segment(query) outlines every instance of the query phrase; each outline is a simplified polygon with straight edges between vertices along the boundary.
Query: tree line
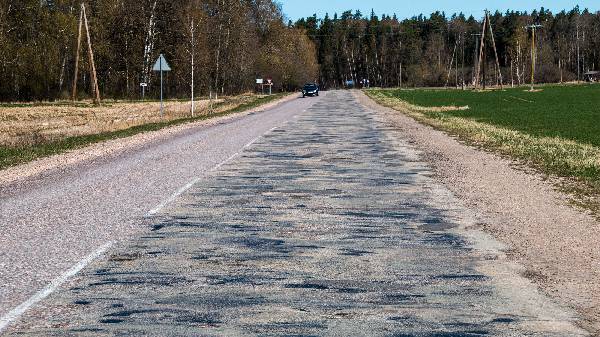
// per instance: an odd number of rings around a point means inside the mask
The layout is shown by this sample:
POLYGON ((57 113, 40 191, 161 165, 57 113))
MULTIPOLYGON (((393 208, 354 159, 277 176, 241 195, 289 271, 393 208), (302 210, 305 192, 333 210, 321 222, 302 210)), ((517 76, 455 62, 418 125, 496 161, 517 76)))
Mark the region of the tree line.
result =
POLYGON ((533 57, 536 62, 535 81, 544 83, 583 80, 586 72, 600 69, 600 12, 593 13, 576 7, 569 11, 564 10, 555 14, 543 8, 529 12, 510 11, 490 13, 489 18, 493 31, 493 42, 488 30, 482 41, 484 12, 480 18, 456 14, 449 17, 444 12, 436 12, 427 17, 423 15, 401 20, 396 16, 382 15, 380 19, 373 11, 369 17, 359 12, 346 11, 339 15, 321 17, 314 16, 301 19, 291 25, 305 30, 316 46, 320 68, 319 80, 324 87, 343 87, 353 83, 357 85, 366 79, 371 86, 391 87, 396 86, 455 86, 472 85, 477 77, 477 65, 481 59, 480 84, 497 85, 502 74, 503 83, 516 85, 529 83, 531 77, 532 41, 536 52, 533 57), (535 36, 527 26, 541 25, 536 29, 535 36), (496 53, 500 71, 496 64, 496 53))
MULTIPOLYGON (((165 75, 166 93, 171 97, 189 97, 191 92, 192 61, 196 95, 223 95, 239 93, 255 89, 255 79, 261 77, 272 78, 276 86, 274 90, 293 90, 307 81, 314 81, 318 73, 315 46, 302 29, 290 26, 285 22, 280 6, 272 0, 86 0, 86 6, 100 91, 104 97, 136 99, 141 95, 140 83, 149 83, 147 92, 151 96, 157 94, 159 83, 152 67, 159 54, 164 53, 173 70, 165 75)), ((56 100, 69 98, 73 80, 81 0, 0 0, 0 101, 56 100)), ((76 80, 84 95, 90 93, 91 82, 86 48, 82 48, 79 76, 76 80)))
MULTIPOLYGON (((292 90, 306 82, 318 81, 324 88, 338 88, 368 80, 371 86, 460 86, 473 84, 480 57, 482 66, 480 81, 490 85, 498 84, 501 76, 505 84, 525 84, 531 78, 532 42, 536 50, 536 81, 544 83, 583 80, 587 71, 598 70, 600 61, 600 14, 577 8, 554 13, 543 8, 530 13, 513 11, 489 13, 494 39, 488 34, 481 40, 483 13, 478 17, 455 14, 449 17, 441 12, 399 20, 396 15, 370 15, 349 11, 322 18, 314 16, 286 23, 280 6, 273 0, 86 0, 100 91, 104 97, 137 99, 141 96, 140 83, 149 83, 148 95, 157 96, 158 76, 151 68, 159 54, 163 52, 174 70, 166 75, 166 92, 169 97, 190 97, 193 68, 196 95, 234 94, 255 89, 255 77, 273 78, 277 90, 292 90), (533 40, 532 30, 524 28, 533 24, 540 25, 533 40), (500 71, 496 65, 496 54, 500 71)), ((0 101, 56 100, 69 98, 73 80, 81 0, 0 0, 0 101)), ((90 93, 91 82, 86 48, 82 48, 78 85, 83 95, 90 93)))

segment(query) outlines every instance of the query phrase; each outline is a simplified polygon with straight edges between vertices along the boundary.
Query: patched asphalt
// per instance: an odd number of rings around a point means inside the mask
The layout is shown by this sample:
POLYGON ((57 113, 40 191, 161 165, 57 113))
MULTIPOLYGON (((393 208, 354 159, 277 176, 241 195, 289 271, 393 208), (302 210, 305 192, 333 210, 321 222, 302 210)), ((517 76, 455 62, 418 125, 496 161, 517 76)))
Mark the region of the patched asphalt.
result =
POLYGON ((35 322, 23 324, 15 335, 76 336, 130 335, 161 336, 585 336, 575 325, 577 317, 542 294, 529 282, 518 275, 519 269, 504 259, 500 244, 484 234, 466 227, 473 225, 469 210, 438 184, 418 152, 374 112, 362 107, 349 92, 337 91, 329 94, 295 119, 274 130, 244 150, 242 154, 196 184, 159 215, 143 220, 148 231, 112 250, 106 257, 83 271, 75 282, 52 296, 43 304, 49 314, 35 322))
MULTIPOLYGON (((130 145, 126 138, 117 141, 125 150, 45 171, 41 175, 10 183, 0 182, 0 270, 0 325, 8 312, 38 292, 94 251, 110 242, 120 241, 139 236, 147 228, 138 220, 167 200, 176 191, 193 180, 204 177, 231 156, 243 150, 244 146, 271 129, 289 121, 319 100, 306 100, 299 98, 248 114, 243 113, 190 124, 184 130, 166 129, 151 133, 162 135, 142 144, 130 145)), ((112 142, 97 145, 110 149, 116 145, 112 142)))

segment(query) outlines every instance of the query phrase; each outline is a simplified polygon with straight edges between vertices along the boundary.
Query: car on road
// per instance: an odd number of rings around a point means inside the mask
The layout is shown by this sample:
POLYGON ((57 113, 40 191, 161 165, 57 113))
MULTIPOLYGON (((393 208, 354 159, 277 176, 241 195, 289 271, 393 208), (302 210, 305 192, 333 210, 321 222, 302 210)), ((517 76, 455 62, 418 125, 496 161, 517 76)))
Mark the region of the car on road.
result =
POLYGON ((302 97, 311 96, 319 96, 319 87, 315 84, 305 84, 302 90, 302 97))

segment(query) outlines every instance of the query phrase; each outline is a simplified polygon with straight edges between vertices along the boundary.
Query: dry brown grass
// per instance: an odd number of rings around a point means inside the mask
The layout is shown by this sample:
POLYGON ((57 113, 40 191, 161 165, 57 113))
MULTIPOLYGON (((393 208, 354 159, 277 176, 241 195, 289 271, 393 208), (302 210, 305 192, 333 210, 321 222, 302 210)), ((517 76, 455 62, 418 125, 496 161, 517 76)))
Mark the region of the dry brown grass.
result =
MULTIPOLYGON (((55 141, 68 137, 97 134, 127 129, 139 125, 169 121, 186 117, 190 117, 190 102, 176 101, 165 101, 165 116, 161 118, 159 110, 160 102, 127 102, 111 101, 96 107, 89 103, 73 104, 63 102, 54 104, 27 105, 0 107, 0 146, 17 147, 28 146, 55 141)), ((251 100, 254 96, 249 94, 211 101, 201 100, 196 102, 196 115, 221 112, 234 108, 251 100)))

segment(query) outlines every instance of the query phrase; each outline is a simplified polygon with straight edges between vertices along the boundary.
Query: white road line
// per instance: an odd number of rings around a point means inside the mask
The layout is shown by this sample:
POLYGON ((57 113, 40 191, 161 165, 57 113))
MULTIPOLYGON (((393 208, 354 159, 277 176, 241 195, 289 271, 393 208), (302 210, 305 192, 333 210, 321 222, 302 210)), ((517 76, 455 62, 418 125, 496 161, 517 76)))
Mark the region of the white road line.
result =
MULTIPOLYGON (((93 253, 82 260, 77 264, 54 280, 43 289, 9 312, 0 319, 0 333, 33 306, 47 297, 72 277, 78 273, 90 263, 104 254, 114 243, 110 242, 101 247, 93 253)), ((199 181, 204 177, 200 177, 195 179, 181 188, 162 203, 151 211, 147 213, 148 217, 156 214, 199 181)), ((238 156, 238 151, 227 159, 211 169, 211 171, 215 171, 238 156)), ((246 145, 245 148, 257 141, 260 136, 246 145)))
MULTIPOLYGON (((0 318, 0 333, 4 330, 33 306, 47 297, 55 291, 62 285, 96 259, 102 256, 115 242, 109 242, 101 247, 78 263, 70 269, 52 281, 51 283, 15 308, 0 318)), ((155 215, 198 182, 204 178, 200 177, 188 183, 177 191, 166 200, 155 208, 147 213, 147 216, 155 215)), ((214 167, 209 171, 215 171, 238 156, 240 152, 237 152, 224 161, 214 167)), ((267 134, 277 129, 277 126, 272 128, 260 136, 247 143, 243 148, 245 149, 249 147, 267 134)))
POLYGON ((178 190, 172 195, 170 197, 160 204, 155 208, 151 210, 147 213, 147 216, 151 216, 155 215, 159 212, 165 207, 172 202, 178 197, 182 194, 189 189, 201 179, 202 178, 197 178, 192 181, 178 190))
POLYGON ((113 244, 113 241, 104 245, 94 252, 82 260, 70 269, 52 281, 51 283, 2 317, 0 319, 0 332, 1 332, 33 306, 47 297, 62 285, 92 262, 104 254, 113 244))
POLYGON ((222 166, 231 161, 238 156, 239 156, 239 153, 237 152, 224 161, 220 163, 210 170, 211 171, 215 171, 221 168, 222 166))
POLYGON ((254 139, 248 143, 243 147, 245 149, 249 147, 262 138, 267 134, 277 129, 278 128, 277 126, 268 130, 267 132, 260 136, 254 139))
MULTIPOLYGON (((168 205, 175 201, 176 199, 188 190, 194 185, 205 178, 203 177, 198 177, 187 184, 178 190, 166 200, 150 211, 146 215, 146 217, 150 217, 157 214, 168 205)), ((243 150, 249 147, 267 134, 273 131, 278 128, 277 126, 270 129, 262 135, 252 140, 248 143, 243 146, 243 150)), ((237 152, 224 161, 214 167, 209 171, 215 171, 219 169, 224 165, 240 155, 237 152)))
POLYGON ((244 145, 243 149, 245 149, 249 147, 261 138, 263 136, 259 136, 261 137, 258 137, 254 139, 245 145, 244 145))
MULTIPOLYGON (((188 190, 194 185, 205 177, 198 177, 187 184, 178 190, 167 199, 150 211, 148 212, 146 216, 151 216, 155 215, 172 202, 188 190)), ((225 164, 232 160, 240 154, 236 152, 235 154, 234 154, 224 161, 214 167, 209 171, 213 171, 217 170, 225 164)))
MULTIPOLYGON (((115 242, 109 242, 101 247, 78 263, 70 269, 52 281, 51 283, 28 299, 0 318, 0 333, 4 330, 11 324, 24 314, 27 310, 47 297, 55 291, 62 285, 92 262, 103 255, 115 242)), ((148 217, 156 214, 199 181, 204 177, 199 177, 184 186, 157 207, 147 213, 148 217)), ((215 171, 238 156, 237 152, 211 169, 211 171, 215 171)), ((278 128, 274 127, 264 134, 256 138, 243 147, 248 148, 262 137, 278 128)))

